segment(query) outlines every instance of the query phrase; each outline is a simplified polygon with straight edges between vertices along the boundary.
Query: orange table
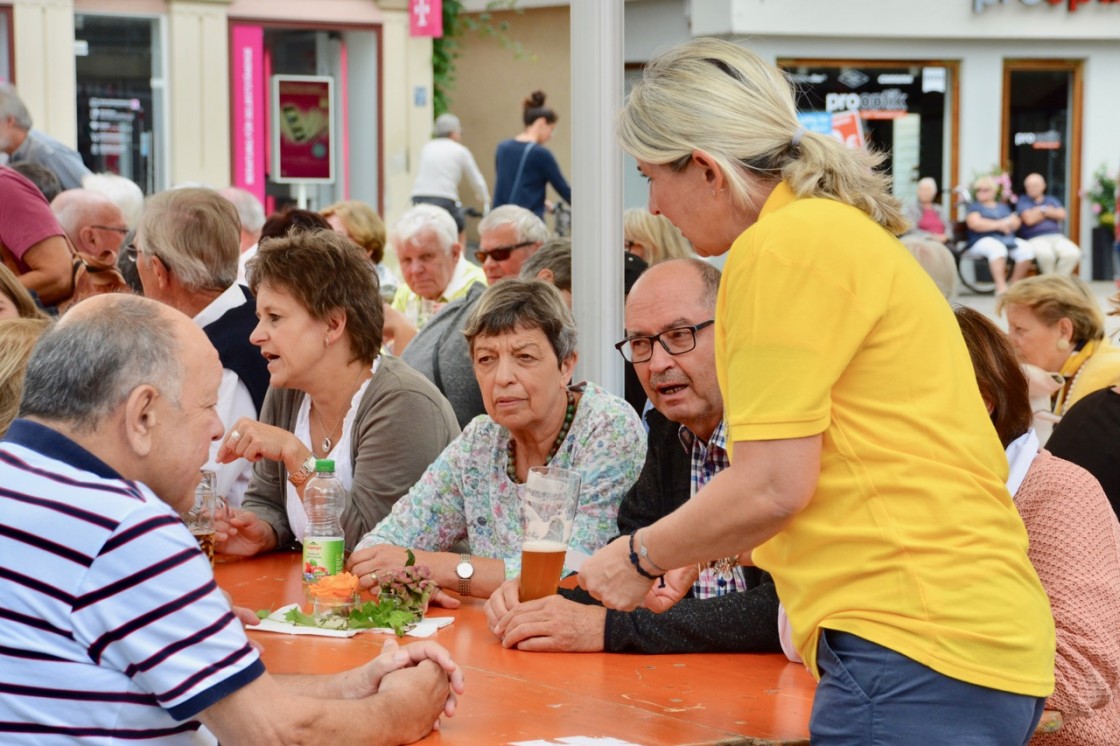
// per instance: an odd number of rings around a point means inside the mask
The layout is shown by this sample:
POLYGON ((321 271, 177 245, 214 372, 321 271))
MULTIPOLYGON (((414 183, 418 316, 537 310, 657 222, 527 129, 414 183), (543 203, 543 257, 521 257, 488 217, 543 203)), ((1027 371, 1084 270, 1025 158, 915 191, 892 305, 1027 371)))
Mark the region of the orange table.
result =
MULTIPOLYGON (((803 667, 774 654, 716 654, 658 655, 531 653, 503 649, 486 627, 482 599, 467 599, 459 610, 433 609, 433 616, 453 615, 457 620, 434 637, 451 652, 465 672, 467 692, 460 700, 458 713, 422 743, 480 746, 538 740, 547 743, 563 737, 613 738, 623 742, 653 746, 673 744, 807 744, 808 723, 815 684, 803 667)), ((349 668, 376 655, 385 636, 367 632, 348 639, 254 633, 253 638, 264 645, 263 661, 272 673, 331 673, 349 668)), ((221 563, 214 568, 218 582, 239 605, 255 609, 277 607, 302 600, 298 555, 287 553, 221 563)))

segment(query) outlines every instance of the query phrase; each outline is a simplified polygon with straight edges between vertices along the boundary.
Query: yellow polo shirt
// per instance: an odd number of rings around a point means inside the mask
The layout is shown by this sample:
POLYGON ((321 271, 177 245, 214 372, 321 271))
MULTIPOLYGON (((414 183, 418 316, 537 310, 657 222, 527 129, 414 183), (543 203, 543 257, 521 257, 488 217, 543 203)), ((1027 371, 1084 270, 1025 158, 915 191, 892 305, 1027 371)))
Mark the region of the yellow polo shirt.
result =
POLYGON ((797 199, 783 182, 770 195, 757 222, 737 239, 726 263, 716 314, 717 366, 731 442, 788 439, 823 434, 820 477, 810 504, 781 531, 754 551, 755 561, 772 574, 791 621, 801 655, 815 675, 818 636, 822 627, 851 633, 898 652, 949 677, 995 689, 1035 696, 1053 692, 1054 627, 1047 597, 1027 556, 1027 533, 1004 484, 1009 466, 979 393, 970 359, 950 308, 932 281, 896 239, 855 208, 827 199, 797 199))

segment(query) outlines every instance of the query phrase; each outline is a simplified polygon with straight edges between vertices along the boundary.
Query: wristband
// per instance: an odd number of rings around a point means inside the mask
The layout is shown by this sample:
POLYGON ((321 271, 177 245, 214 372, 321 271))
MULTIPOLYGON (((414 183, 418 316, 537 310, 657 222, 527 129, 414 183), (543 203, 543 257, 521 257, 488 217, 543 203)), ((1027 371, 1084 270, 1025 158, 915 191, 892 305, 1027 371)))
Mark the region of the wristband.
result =
MULTIPOLYGON (((637 542, 639 553, 642 559, 645 559, 648 563, 655 571, 663 574, 667 571, 656 563, 650 558, 642 540, 637 537, 637 542)), ((638 532, 634 531, 635 538, 638 532)))
POLYGON ((637 571, 640 576, 652 580, 658 580, 664 576, 649 573, 641 566, 638 553, 635 550, 635 537, 637 530, 629 536, 630 561, 637 571))

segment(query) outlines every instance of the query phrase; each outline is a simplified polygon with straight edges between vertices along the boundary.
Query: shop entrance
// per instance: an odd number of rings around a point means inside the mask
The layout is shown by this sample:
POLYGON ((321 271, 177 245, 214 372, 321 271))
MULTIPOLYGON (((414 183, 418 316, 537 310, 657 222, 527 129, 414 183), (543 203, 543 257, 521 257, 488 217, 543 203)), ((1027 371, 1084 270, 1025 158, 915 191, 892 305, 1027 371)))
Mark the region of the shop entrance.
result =
POLYGON ((1079 61, 1043 60, 1039 61, 1006 61, 1004 68, 1004 121, 1002 150, 1014 193, 1023 194, 1023 180, 1031 173, 1040 173, 1047 181, 1047 193, 1060 199, 1067 208, 1068 218, 1064 227, 1066 235, 1077 241, 1080 234, 1080 199, 1076 185, 1081 183, 1080 163, 1081 135, 1082 67, 1079 61))
POLYGON ((139 185, 147 195, 167 188, 166 112, 162 25, 162 18, 111 15, 75 14, 76 83, 78 126, 78 150, 87 166, 94 172, 111 172, 127 177, 139 185))

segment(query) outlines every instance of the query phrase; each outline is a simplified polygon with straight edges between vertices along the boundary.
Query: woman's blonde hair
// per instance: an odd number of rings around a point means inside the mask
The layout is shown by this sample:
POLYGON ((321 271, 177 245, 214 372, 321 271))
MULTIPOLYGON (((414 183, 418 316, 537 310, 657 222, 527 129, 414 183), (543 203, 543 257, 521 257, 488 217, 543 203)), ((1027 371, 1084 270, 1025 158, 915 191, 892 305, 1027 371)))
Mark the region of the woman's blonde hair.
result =
POLYGON ((34 300, 28 291, 22 284, 14 273, 0 262, 0 292, 8 298, 16 308, 20 318, 48 318, 47 314, 35 304, 34 300))
POLYGON ((350 200, 333 204, 322 210, 320 214, 325 218, 337 214, 351 239, 365 250, 371 261, 378 265, 383 259, 387 236, 387 230, 384 222, 373 208, 358 200, 350 200))
POLYGON ((675 47, 651 61, 630 93, 616 125, 621 147, 638 160, 653 164, 670 164, 675 171, 686 168, 694 149, 708 153, 720 166, 737 206, 754 210, 761 208, 751 182, 784 180, 797 196, 828 198, 857 207, 896 236, 909 227, 897 200, 889 192, 889 176, 876 170, 884 156, 864 149, 851 149, 829 135, 806 131, 799 123, 791 85, 784 73, 754 53, 732 42, 700 37, 675 47))
POLYGON ((647 209, 633 208, 624 212, 624 235, 627 241, 637 241, 647 248, 647 255, 645 259, 650 266, 669 259, 686 258, 694 256, 691 244, 683 235, 678 228, 662 215, 653 215, 647 209))
POLYGON ((1104 319, 1098 303, 1091 291, 1081 280, 1069 276, 1046 274, 1026 278, 1010 286, 997 302, 995 312, 1000 313, 1011 304, 1027 307, 1041 321, 1049 326, 1054 326, 1063 318, 1068 318, 1072 324, 1072 342, 1079 345, 1089 341, 1104 339, 1104 319))
POLYGON ((47 318, 20 318, 0 320, 0 392, 0 437, 5 434, 11 422, 17 415, 22 395, 24 378, 28 361, 35 345, 41 335, 52 326, 53 321, 47 318))

